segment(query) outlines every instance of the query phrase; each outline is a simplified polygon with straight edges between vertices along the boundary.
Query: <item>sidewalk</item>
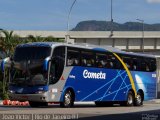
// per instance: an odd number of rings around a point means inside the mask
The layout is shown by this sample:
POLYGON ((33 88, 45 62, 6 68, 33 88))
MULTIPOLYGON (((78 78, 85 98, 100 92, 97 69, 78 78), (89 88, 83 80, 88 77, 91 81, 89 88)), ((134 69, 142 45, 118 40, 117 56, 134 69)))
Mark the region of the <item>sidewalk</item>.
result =
POLYGON ((144 101, 144 103, 155 104, 160 104, 160 99, 152 99, 154 100, 144 101))

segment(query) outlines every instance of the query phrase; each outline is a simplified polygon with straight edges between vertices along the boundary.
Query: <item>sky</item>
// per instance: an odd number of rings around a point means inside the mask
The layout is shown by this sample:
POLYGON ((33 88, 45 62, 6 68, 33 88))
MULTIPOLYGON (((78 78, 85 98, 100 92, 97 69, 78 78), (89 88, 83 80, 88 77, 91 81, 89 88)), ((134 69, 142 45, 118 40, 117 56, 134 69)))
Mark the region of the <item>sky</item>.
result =
MULTIPOLYGON (((74 0, 0 0, 0 28, 10 30, 44 30, 63 31, 67 30, 67 24, 68 20, 67 20, 70 7, 74 0)), ((160 0, 113 0, 113 16, 114 22, 122 23, 129 22, 136 22, 136 19, 141 19, 145 21, 145 23, 152 24, 156 23, 160 23, 160 0)), ((72 10, 69 21, 70 26, 68 27, 71 29, 73 28, 81 21, 91 20, 110 21, 110 9, 111 11, 110 2, 111 0, 81 0, 77 0, 72 10)))

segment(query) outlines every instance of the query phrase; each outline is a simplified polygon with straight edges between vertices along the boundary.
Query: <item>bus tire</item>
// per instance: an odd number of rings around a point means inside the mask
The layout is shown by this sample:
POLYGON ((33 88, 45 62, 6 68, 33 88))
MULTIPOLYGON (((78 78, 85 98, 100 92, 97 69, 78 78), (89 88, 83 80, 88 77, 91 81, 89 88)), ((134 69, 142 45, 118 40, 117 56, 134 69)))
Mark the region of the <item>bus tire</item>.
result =
POLYGON ((64 95, 63 100, 63 102, 60 102, 60 106, 65 108, 69 108, 74 106, 74 102, 73 93, 69 90, 67 90, 64 95))
POLYGON ((144 105, 143 104, 143 96, 141 92, 138 92, 136 97, 135 100, 135 104, 133 105, 138 106, 144 105))
POLYGON ((132 91, 129 91, 127 97, 126 106, 133 106, 134 104, 134 95, 132 91))

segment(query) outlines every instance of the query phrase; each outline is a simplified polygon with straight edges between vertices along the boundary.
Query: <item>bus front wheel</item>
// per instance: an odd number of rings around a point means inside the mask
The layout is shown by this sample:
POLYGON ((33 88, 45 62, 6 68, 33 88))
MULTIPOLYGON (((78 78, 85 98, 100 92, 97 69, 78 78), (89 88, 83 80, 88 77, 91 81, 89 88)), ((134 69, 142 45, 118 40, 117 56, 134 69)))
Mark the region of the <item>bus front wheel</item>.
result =
POLYGON ((139 106, 143 105, 143 96, 141 92, 138 92, 136 97, 135 100, 135 106, 139 106))
POLYGON ((74 103, 73 93, 69 90, 67 90, 64 95, 63 100, 64 101, 60 102, 60 106, 63 107, 68 108, 73 107, 74 103))

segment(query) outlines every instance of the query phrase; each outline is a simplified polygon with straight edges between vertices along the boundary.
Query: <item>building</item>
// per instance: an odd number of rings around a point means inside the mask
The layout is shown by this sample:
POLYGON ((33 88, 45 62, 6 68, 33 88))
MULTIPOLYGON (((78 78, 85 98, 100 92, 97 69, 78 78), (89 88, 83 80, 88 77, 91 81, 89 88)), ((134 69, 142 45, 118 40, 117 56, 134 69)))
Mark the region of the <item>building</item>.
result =
POLYGON ((29 35, 39 36, 43 37, 52 36, 56 38, 66 38, 64 37, 68 34, 70 37, 69 43, 70 42, 81 43, 85 43, 97 45, 106 45, 118 48, 123 50, 139 52, 142 52, 143 44, 143 40, 144 42, 144 51, 147 52, 157 55, 158 54, 160 54, 160 31, 158 32, 152 32, 148 31, 144 32, 144 41, 142 38, 142 33, 140 30, 139 32, 133 31, 115 31, 113 34, 113 36, 110 36, 110 32, 108 30, 107 32, 103 31, 71 31, 68 33, 64 31, 15 31, 13 32, 23 38, 27 37, 29 35))

